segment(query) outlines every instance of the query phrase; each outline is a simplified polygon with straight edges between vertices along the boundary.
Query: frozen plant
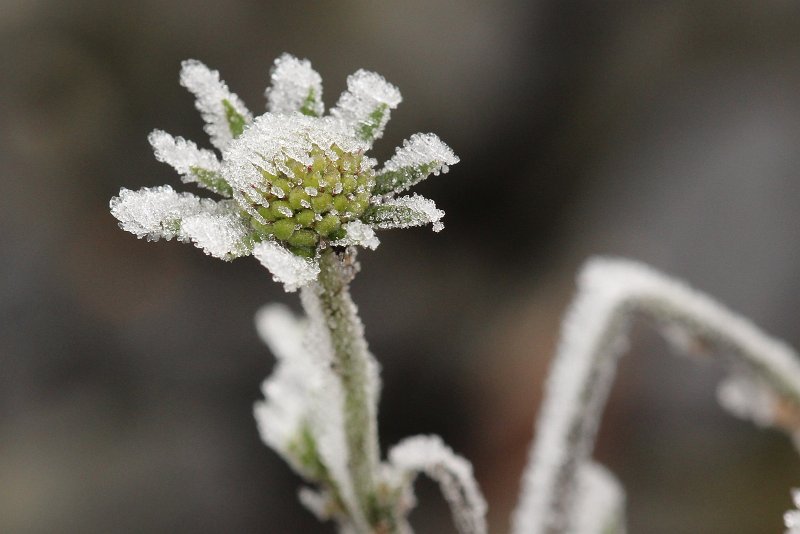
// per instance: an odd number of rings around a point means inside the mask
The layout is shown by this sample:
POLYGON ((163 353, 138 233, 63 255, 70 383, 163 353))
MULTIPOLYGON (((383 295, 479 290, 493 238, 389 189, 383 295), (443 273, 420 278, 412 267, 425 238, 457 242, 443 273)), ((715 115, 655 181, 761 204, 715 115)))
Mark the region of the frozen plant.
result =
MULTIPOLYGON (((279 362, 262 387, 264 399, 254 406, 260 436, 308 483, 299 493, 300 502, 321 520, 333 520, 343 534, 404 534, 412 532, 407 516, 416 503, 412 487, 418 474, 426 474, 439 484, 460 534, 485 534, 486 505, 468 462, 456 454, 436 436, 411 436, 390 449, 386 460, 380 458, 376 419, 380 384, 378 364, 370 352, 348 286, 357 273, 356 247, 377 248, 376 230, 428 225, 439 232, 443 214, 430 199, 403 193, 429 175, 443 173, 459 159, 435 134, 414 134, 381 168, 367 153, 401 100, 399 90, 375 73, 360 70, 347 79, 347 88, 328 115, 324 115, 321 78, 308 62, 285 54, 275 61, 266 95, 268 111, 256 118, 214 72, 198 61, 184 61, 180 80, 194 95, 215 152, 156 129, 149 137, 157 159, 174 167, 184 180, 217 195, 214 199, 178 192, 167 186, 122 191, 109 205, 122 228, 148 240, 173 239, 193 243, 209 255, 226 260, 253 255, 288 292, 299 290, 305 316, 297 317, 281 305, 268 305, 258 312, 255 326, 279 362)), ((594 439, 619 356, 625 349, 630 319, 636 314, 652 319, 681 352, 710 351, 721 356, 731 372, 718 391, 723 407, 758 424, 782 427, 800 444, 800 360, 795 352, 705 296, 642 265, 623 260, 597 259, 590 261, 580 276, 578 294, 565 321, 513 523, 513 534, 605 534, 625 532, 624 491, 611 473, 591 460, 594 439)), ((797 510, 786 513, 785 521, 790 533, 800 532, 797 510)))

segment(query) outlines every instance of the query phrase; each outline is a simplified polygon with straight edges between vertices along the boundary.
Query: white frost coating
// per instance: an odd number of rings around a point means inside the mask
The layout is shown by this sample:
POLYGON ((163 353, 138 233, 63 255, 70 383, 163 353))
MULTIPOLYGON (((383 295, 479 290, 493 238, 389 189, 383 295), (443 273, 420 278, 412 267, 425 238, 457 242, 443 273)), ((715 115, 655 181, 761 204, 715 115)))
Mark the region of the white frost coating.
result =
POLYGON ((252 115, 238 96, 230 91, 227 86, 220 78, 218 71, 210 69, 200 61, 190 59, 183 61, 180 76, 180 83, 196 96, 195 105, 206 123, 205 130, 209 136, 212 144, 221 151, 230 143, 233 138, 229 125, 223 101, 226 100, 230 103, 234 110, 244 117, 246 123, 252 122, 252 115))
POLYGON ((784 523, 787 529, 784 534, 800 534, 800 489, 794 488, 792 491, 792 498, 795 509, 788 511, 784 514, 784 523))
POLYGON ((201 213, 186 217, 183 221, 181 227, 181 234, 194 243, 207 254, 217 258, 228 260, 246 255, 250 252, 244 241, 249 230, 235 213, 201 213))
POLYGON ((402 228, 421 226, 428 224, 432 224, 432 228, 434 232, 439 232, 445 227, 441 221, 445 214, 443 210, 438 209, 433 201, 414 193, 413 195, 396 198, 383 202, 382 205, 387 206, 395 206, 411 210, 411 217, 397 217, 387 220, 383 220, 375 224, 376 227, 381 229, 402 228))
POLYGON ((619 481, 606 468, 593 462, 587 462, 580 468, 578 484, 578 491, 573 514, 573 522, 570 529, 571 534, 600 534, 624 532, 624 521, 625 493, 619 481), (608 529, 615 526, 619 528, 612 530, 608 529))
POLYGON ((302 289, 300 297, 309 322, 303 347, 312 355, 314 365, 318 370, 319 386, 312 396, 314 404, 309 413, 309 425, 316 439, 319 455, 339 489, 341 497, 348 509, 348 514, 356 524, 355 532, 367 532, 366 520, 359 504, 349 467, 349 456, 345 431, 344 398, 341 382, 332 370, 334 351, 329 328, 315 287, 309 286, 302 289))
POLYGON ((287 307, 275 304, 262 307, 257 313, 255 319, 257 332, 279 362, 272 375, 263 382, 261 387, 265 400, 255 403, 254 412, 259 432, 263 441, 279 453, 298 471, 302 473, 303 468, 288 448, 291 441, 297 437, 309 410, 310 397, 309 392, 319 388, 319 371, 315 366, 310 354, 303 346, 303 339, 306 329, 306 322, 295 317, 287 307))
POLYGON ((320 272, 319 266, 316 261, 295 255, 284 247, 272 241, 262 241, 254 246, 253 255, 270 271, 275 281, 283 283, 287 292, 293 292, 315 280, 320 272))
POLYGON ((119 195, 110 200, 111 214, 119 220, 121 228, 142 238, 154 241, 162 238, 168 240, 175 238, 187 240, 181 232, 181 221, 188 216, 204 212, 211 213, 218 212, 217 202, 200 198, 189 193, 178 193, 168 185, 134 191, 122 188, 119 195))
POLYGON ((341 121, 345 127, 352 132, 358 132, 360 128, 371 121, 370 115, 380 107, 385 106, 385 110, 380 118, 380 122, 375 125, 371 140, 380 138, 389 119, 391 109, 395 109, 402 100, 399 90, 393 85, 389 83, 379 74, 361 69, 348 77, 347 82, 347 91, 343 92, 336 105, 331 111, 331 115, 341 121))
POLYGON ((380 243, 373 229, 369 226, 358 220, 353 220, 342 226, 346 232, 346 236, 339 240, 332 242, 331 245, 336 246, 351 246, 356 245, 375 250, 380 243))
MULTIPOLYGON (((273 374, 261 384, 265 400, 255 403, 254 413, 262 440, 282 456, 301 475, 308 476, 303 466, 288 447, 305 425, 314 438, 320 458, 338 488, 351 516, 361 525, 365 525, 349 474, 343 415, 343 395, 339 381, 331 370, 333 351, 330 338, 318 300, 312 291, 303 290, 300 297, 308 319, 299 319, 284 305, 268 305, 260 309, 255 318, 258 333, 279 362, 273 374)), ((313 502, 321 506, 317 511, 322 512, 324 494, 318 493, 314 499, 306 492, 301 492, 301 501, 308 506, 313 502)))
POLYGON ((299 114, 277 114, 267 113, 256 118, 252 125, 238 138, 230 144, 224 154, 224 174, 233 188, 245 193, 265 188, 265 178, 259 170, 261 168, 274 175, 283 172, 290 176, 294 175, 285 162, 290 158, 306 165, 313 163, 310 153, 314 145, 326 151, 326 156, 333 160, 339 159, 337 155, 331 148, 334 144, 346 152, 362 152, 370 148, 367 144, 352 137, 346 132, 342 131, 337 123, 329 117, 319 118, 306 116, 299 114))
POLYGON ((312 99, 311 110, 317 116, 321 116, 324 111, 322 99, 322 80, 320 75, 311 67, 311 63, 307 59, 301 60, 289 54, 285 53, 276 59, 271 72, 271 86, 264 92, 268 102, 268 110, 273 113, 290 113, 299 111, 306 104, 310 94, 312 99))
POLYGON ((393 467, 405 472, 411 484, 417 473, 421 472, 438 482, 445 498, 449 504, 458 530, 462 534, 483 534, 487 532, 486 519, 487 505, 474 478, 471 464, 462 457, 455 454, 438 436, 415 436, 405 439, 393 447, 389 452, 389 461, 393 467))
POLYGON ((323 521, 330 519, 331 515, 330 511, 331 507, 331 499, 327 492, 319 491, 314 490, 308 487, 301 487, 298 493, 298 499, 302 505, 314 515, 318 520, 323 521))
POLYGON ((455 164, 460 161, 451 148, 447 145, 436 135, 432 133, 423 134, 418 132, 405 141, 402 147, 397 147, 395 154, 386 162, 381 172, 396 172, 406 170, 416 178, 404 183, 393 192, 398 193, 408 189, 426 178, 431 174, 438 175, 449 171, 449 165, 455 164))
POLYGON ((155 130, 147 137, 153 149, 156 159, 160 162, 167 163, 180 173, 184 182, 197 182, 197 178, 191 172, 191 167, 197 167, 211 171, 219 171, 221 165, 215 153, 210 150, 198 148, 195 143, 180 137, 175 137, 161 130, 155 130))
POLYGON ((770 390, 768 385, 759 380, 744 373, 738 373, 734 372, 722 380, 717 389, 717 398, 719 403, 732 414, 742 419, 749 419, 759 426, 768 426, 773 422, 775 405, 780 399, 770 390))
MULTIPOLYGON (((800 360, 795 352, 782 342, 769 337, 744 318, 734 314, 704 295, 643 265, 623 260, 593 259, 580 274, 578 294, 565 319, 553 368, 546 384, 543 406, 538 420, 536 437, 530 451, 529 463, 523 478, 522 494, 514 515, 512 532, 516 534, 536 534, 552 529, 563 529, 568 521, 569 503, 577 474, 575 470, 586 462, 591 454, 598 422, 614 375, 617 357, 623 350, 628 316, 633 312, 643 312, 666 324, 684 328, 692 337, 722 345, 737 364, 733 370, 738 376, 759 380, 784 402, 796 403, 800 396, 800 360)), ((759 399, 746 415, 757 416, 757 423, 780 423, 777 406, 773 405, 771 415, 767 412, 759 399)))

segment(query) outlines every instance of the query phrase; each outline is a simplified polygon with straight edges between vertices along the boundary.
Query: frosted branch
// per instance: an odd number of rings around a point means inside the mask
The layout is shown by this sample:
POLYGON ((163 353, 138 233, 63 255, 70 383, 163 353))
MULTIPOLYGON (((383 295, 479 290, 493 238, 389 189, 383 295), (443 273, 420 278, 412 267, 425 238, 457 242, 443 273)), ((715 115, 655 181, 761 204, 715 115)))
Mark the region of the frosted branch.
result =
POLYGON ((384 167, 376 176, 376 194, 400 193, 412 187, 432 174, 437 175, 448 172, 449 166, 459 162, 458 158, 451 149, 434 134, 415 134, 396 149, 395 155, 386 162, 384 167))
POLYGON ((563 324, 560 343, 546 387, 535 440, 531 447, 528 467, 524 475, 520 502, 514 515, 513 530, 515 534, 571 532, 569 522, 574 513, 578 474, 591 455, 597 428, 614 376, 618 358, 624 349, 631 315, 639 314, 655 320, 668 334, 667 339, 683 351, 695 347, 718 347, 734 381, 727 382, 726 407, 735 409, 735 414, 753 419, 759 424, 783 427, 797 438, 800 407, 800 362, 796 353, 784 343, 769 337, 744 318, 734 314, 708 297, 643 265, 623 260, 596 259, 589 262, 580 275, 578 293, 563 324), (743 392, 759 394, 755 403, 743 392))
POLYGON ((268 110, 273 113, 287 113, 298 112, 312 116, 321 116, 325 110, 322 100, 322 81, 320 75, 311 67, 311 63, 306 59, 302 60, 285 53, 275 60, 271 73, 271 85, 265 92, 268 102, 268 110))
POLYGON ((373 206, 364 216, 365 221, 376 228, 383 229, 406 228, 432 224, 432 229, 436 232, 442 230, 444 226, 441 220, 444 216, 444 211, 438 209, 433 201, 418 195, 414 195, 390 199, 380 204, 373 206))
POLYGON ((383 131, 390 117, 390 110, 396 108, 402 100, 399 90, 393 85, 389 83, 379 74, 363 70, 359 70, 347 78, 347 91, 343 92, 336 105, 331 111, 331 115, 342 121, 343 125, 356 136, 370 144, 383 135, 383 131))
POLYGON ((471 464, 462 457, 453 453, 452 449, 446 446, 438 436, 416 436, 406 439, 393 447, 389 452, 389 461, 392 466, 404 472, 409 484, 412 484, 417 473, 424 473, 439 483, 442 493, 450 506, 457 529, 462 534, 485 534, 487 530, 485 518, 487 506, 474 478, 471 464))
POLYGON ((227 86, 220 78, 218 71, 209 69, 206 65, 196 60, 184 60, 182 64, 180 83, 196 96, 195 105, 206 123, 205 130, 209 136, 212 144, 220 150, 224 150, 230 142, 241 134, 247 124, 252 123, 252 115, 238 96, 229 90, 227 86))

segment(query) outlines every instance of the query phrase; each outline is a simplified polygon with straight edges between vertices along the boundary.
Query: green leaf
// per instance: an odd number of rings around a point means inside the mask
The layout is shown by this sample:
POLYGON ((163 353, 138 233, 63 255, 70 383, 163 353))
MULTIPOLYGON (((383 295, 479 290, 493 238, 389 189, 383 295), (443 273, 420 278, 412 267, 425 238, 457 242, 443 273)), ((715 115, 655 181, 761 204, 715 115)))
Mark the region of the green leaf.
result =
POLYGON ((319 116, 316 110, 318 106, 318 98, 315 91, 313 87, 310 87, 307 95, 299 111, 303 114, 309 116, 315 117, 319 116))
POLYGON ((234 139, 241 135, 247 123, 246 118, 236 110, 231 102, 227 99, 223 99, 222 102, 229 128, 234 139))
POLYGON ((379 104, 367 117, 365 121, 360 124, 357 133, 364 141, 370 142, 374 141, 378 133, 381 129, 386 121, 386 116, 389 110, 389 105, 385 104, 379 104))
POLYGON ((382 195, 394 192, 404 191, 423 180, 440 167, 440 162, 432 162, 414 166, 401 167, 395 170, 390 170, 384 171, 376 175, 375 180, 375 185, 373 189, 373 194, 382 195))
POLYGON ((384 205, 370 206, 364 214, 361 219, 365 223, 380 229, 403 228, 417 226, 422 226, 431 222, 430 217, 423 212, 415 210, 406 206, 400 206, 388 204, 382 204, 384 205))
POLYGON ((222 176, 217 172, 199 167, 193 166, 189 170, 196 180, 198 184, 216 193, 228 198, 232 197, 232 188, 222 176))

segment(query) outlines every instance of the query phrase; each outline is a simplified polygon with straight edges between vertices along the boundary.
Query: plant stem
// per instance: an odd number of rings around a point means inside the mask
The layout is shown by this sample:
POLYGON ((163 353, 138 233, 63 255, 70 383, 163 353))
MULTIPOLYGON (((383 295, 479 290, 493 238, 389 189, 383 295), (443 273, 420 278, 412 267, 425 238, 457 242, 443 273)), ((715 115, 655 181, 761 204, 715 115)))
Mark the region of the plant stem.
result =
POLYGON ((357 314, 357 309, 350 296, 349 285, 357 269, 353 252, 349 250, 339 254, 329 249, 322 253, 320 261, 320 273, 316 290, 329 333, 333 351, 333 370, 339 378, 344 395, 344 420, 346 441, 348 452, 348 469, 361 510, 368 523, 374 524, 375 475, 377 471, 379 449, 376 426, 377 365, 369 351, 364 336, 363 325, 357 314))

